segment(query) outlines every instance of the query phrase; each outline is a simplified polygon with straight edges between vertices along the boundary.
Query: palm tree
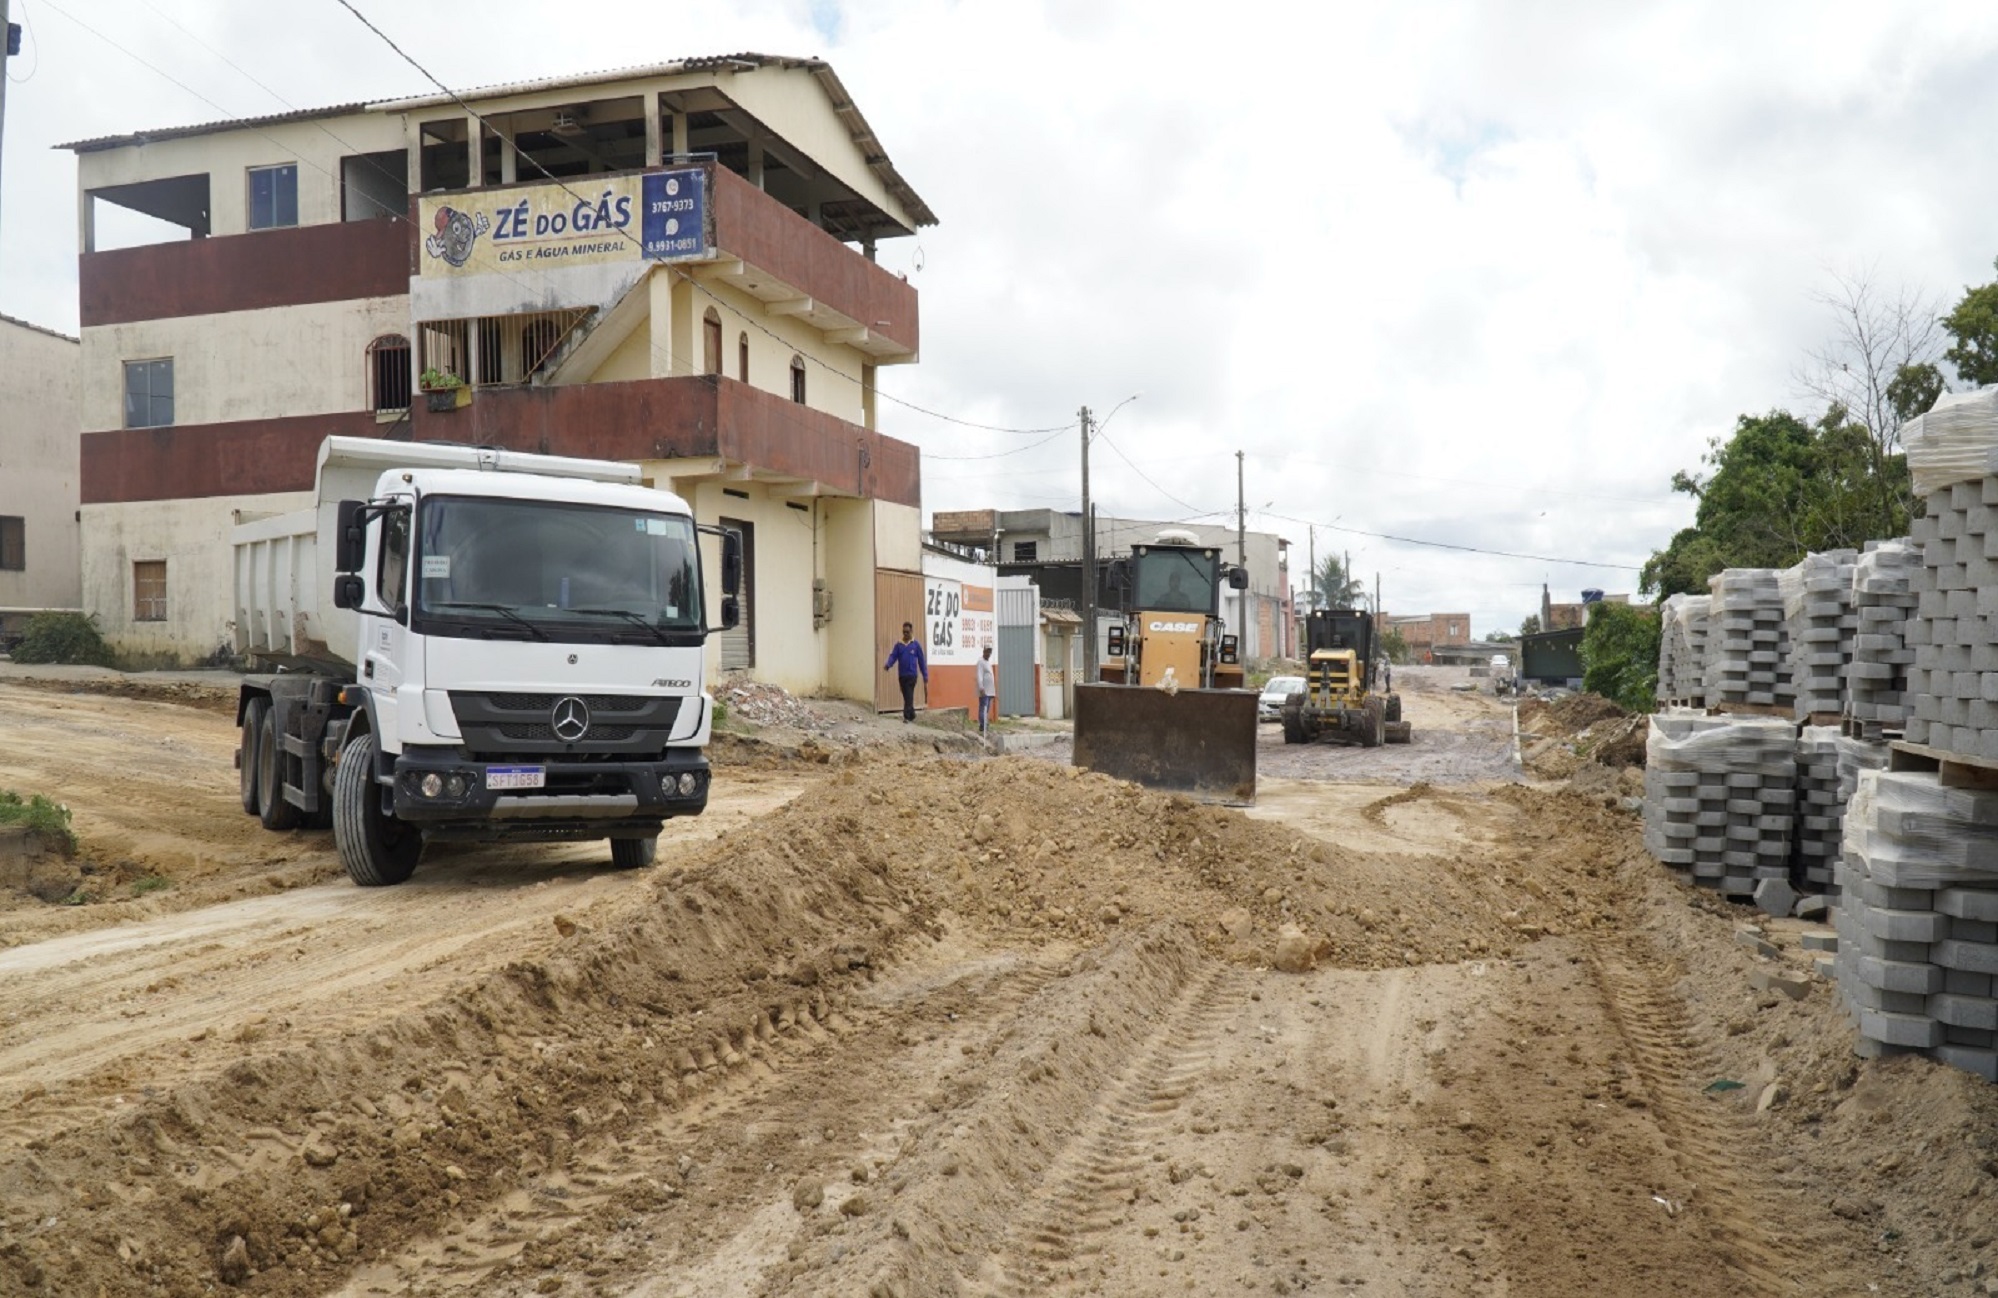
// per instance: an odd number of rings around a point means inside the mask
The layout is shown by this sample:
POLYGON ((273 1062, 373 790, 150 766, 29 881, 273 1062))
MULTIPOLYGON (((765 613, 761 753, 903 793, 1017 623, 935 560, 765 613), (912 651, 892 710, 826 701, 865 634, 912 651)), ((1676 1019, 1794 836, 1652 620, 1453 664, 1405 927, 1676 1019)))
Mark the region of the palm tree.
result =
POLYGON ((1339 554, 1328 554, 1319 561, 1318 568, 1311 576, 1310 591, 1316 608, 1367 608, 1369 603, 1364 584, 1347 571, 1344 559, 1339 554))

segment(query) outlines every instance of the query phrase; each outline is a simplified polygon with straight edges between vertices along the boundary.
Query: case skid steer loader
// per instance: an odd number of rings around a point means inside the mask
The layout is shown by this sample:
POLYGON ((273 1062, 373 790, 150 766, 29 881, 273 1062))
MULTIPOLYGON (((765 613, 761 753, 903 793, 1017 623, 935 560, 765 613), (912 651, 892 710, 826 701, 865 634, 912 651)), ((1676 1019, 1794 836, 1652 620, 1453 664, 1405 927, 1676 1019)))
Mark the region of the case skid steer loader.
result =
POLYGON ((1220 615, 1221 589, 1246 589, 1246 571, 1223 562, 1218 548, 1202 547, 1190 532, 1168 530, 1153 543, 1134 545, 1130 556, 1111 565, 1110 584, 1120 592, 1122 624, 1113 626, 1099 680, 1075 687, 1074 764, 1151 787, 1182 792, 1205 800, 1245 804, 1255 799, 1257 694, 1246 690, 1235 635, 1225 634, 1220 615))
POLYGON ((1385 742, 1406 743, 1412 739, 1410 723, 1402 719, 1400 697, 1387 689, 1388 668, 1375 654, 1375 628, 1372 616, 1363 610, 1340 609, 1311 611, 1304 626, 1307 665, 1305 689, 1287 698, 1282 714, 1283 737, 1287 744, 1311 743, 1324 737, 1372 748, 1385 742))

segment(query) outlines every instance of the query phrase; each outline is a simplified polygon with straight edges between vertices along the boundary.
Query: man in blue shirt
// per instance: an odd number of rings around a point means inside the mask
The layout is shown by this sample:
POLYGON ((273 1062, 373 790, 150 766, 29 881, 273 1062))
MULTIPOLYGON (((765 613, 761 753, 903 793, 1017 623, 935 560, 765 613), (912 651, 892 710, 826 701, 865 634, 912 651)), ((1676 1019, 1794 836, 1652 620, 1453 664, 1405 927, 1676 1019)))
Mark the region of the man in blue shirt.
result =
POLYGON ((927 688, 927 664, 922 644, 913 638, 913 624, 905 622, 901 629, 901 641, 892 646, 884 670, 895 668, 898 672, 898 678, 903 700, 903 715, 905 723, 913 722, 915 715, 914 692, 919 675, 927 688))

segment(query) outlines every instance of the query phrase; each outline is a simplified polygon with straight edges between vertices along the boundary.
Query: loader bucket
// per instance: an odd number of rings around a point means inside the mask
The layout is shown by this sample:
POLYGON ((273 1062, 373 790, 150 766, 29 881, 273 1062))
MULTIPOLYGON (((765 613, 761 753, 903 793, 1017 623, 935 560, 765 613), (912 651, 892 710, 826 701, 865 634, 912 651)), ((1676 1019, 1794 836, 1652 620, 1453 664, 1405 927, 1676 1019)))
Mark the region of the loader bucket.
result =
POLYGON ((1074 765, 1158 789, 1180 792, 1204 801, 1246 805, 1255 801, 1258 695, 1248 691, 1196 689, 1169 694, 1156 688, 1111 684, 1078 684, 1075 688, 1074 765))

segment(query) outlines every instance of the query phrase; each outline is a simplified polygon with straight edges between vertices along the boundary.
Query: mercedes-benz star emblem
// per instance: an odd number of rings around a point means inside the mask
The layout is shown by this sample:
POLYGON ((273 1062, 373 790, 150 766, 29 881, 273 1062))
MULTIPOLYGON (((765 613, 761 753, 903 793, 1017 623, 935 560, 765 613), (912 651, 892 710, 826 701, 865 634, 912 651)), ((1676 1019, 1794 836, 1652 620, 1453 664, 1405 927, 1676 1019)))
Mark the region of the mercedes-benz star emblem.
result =
POLYGON ((559 699, 554 705, 551 715, 551 727, 555 736, 566 743, 578 742, 587 732, 590 725, 590 713, 582 699, 572 696, 559 699))

